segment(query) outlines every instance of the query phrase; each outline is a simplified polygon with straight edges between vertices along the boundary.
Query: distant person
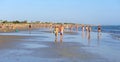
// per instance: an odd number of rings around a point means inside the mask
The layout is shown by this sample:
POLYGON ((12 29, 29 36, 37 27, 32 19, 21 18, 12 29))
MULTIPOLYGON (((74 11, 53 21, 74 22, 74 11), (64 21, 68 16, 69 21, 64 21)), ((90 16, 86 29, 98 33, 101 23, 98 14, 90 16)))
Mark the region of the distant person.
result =
POLYGON ((68 32, 69 28, 68 25, 65 26, 65 27, 67 30, 68 32))
POLYGON ((91 26, 88 27, 88 32, 91 32, 91 26))
POLYGON ((97 43, 98 47, 100 45, 100 41, 101 35, 99 34, 97 34, 97 41, 98 39, 97 43))
POLYGON ((32 24, 29 24, 29 28, 30 30, 32 26, 30 25, 32 24))
POLYGON ((98 47, 100 43, 101 31, 101 27, 102 26, 98 25, 98 32, 97 36, 98 42, 98 47))
POLYGON ((76 26, 76 32, 78 32, 78 28, 79 28, 77 23, 76 26))
POLYGON ((72 32, 73 25, 70 25, 70 32, 72 32))
POLYGON ((88 31, 88 26, 85 27, 86 31, 88 31))
POLYGON ((82 31, 84 31, 84 25, 82 25, 82 31))
POLYGON ((101 31, 101 27, 102 26, 98 25, 98 33, 102 32, 101 31))
POLYGON ((31 32, 32 27, 30 23, 29 25, 29 33, 31 33, 31 32))
POLYGON ((87 38, 88 36, 88 44, 90 47, 90 41, 91 43, 90 39, 91 41, 91 35, 90 34, 92 33, 88 32, 87 36, 88 34, 87 38))
POLYGON ((84 38, 84 31, 83 30, 81 35, 83 40, 84 38))
POLYGON ((54 25, 50 24, 49 23, 49 28, 51 32, 52 30, 52 26, 54 25))

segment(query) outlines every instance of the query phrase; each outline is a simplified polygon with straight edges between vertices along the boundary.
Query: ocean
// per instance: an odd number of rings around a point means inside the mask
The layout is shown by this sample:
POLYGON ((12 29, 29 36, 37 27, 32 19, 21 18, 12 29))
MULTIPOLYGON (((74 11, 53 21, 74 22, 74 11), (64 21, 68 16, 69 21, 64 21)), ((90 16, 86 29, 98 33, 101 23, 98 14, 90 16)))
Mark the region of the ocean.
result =
MULTIPOLYGON (((111 33, 120 34, 120 26, 101 26, 101 28, 102 32, 111 33)), ((97 31, 97 26, 93 26, 92 29, 93 31, 97 31)))
MULTIPOLYGON (((111 35, 113 37, 111 38, 119 39, 120 41, 120 25, 114 26, 116 25, 107 25, 105 26, 101 26, 101 29, 102 33, 107 33, 111 35)), ((99 27, 95 26, 92 26, 92 32, 97 32, 97 28, 99 27)), ((81 31, 81 27, 79 27, 79 31, 81 31)), ((75 30, 75 29, 74 28, 74 30, 75 30)))
MULTIPOLYGON (((107 26, 101 26, 101 30, 103 33, 107 33, 111 35, 113 37, 111 38, 119 39, 120 41, 120 25, 117 26, 111 25, 107 26)), ((97 26, 93 26, 92 29, 92 31, 97 32, 97 26)))

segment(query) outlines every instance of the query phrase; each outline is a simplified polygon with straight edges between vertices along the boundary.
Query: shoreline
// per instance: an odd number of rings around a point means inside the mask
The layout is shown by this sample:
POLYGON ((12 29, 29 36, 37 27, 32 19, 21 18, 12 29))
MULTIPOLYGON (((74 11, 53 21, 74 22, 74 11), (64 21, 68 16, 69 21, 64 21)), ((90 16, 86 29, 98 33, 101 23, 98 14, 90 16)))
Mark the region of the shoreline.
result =
MULTIPOLYGON (((55 25, 59 26, 61 26, 59 25, 63 23, 56 24, 58 23, 0 23, 0 30, 1 34, 3 32, 15 32, 22 31, 31 30, 43 28, 47 28, 51 29, 54 28, 55 25), (31 28, 29 28, 29 25, 31 25, 31 28)), ((85 26, 83 27, 88 26, 92 26, 94 25, 84 24, 86 25, 82 24, 78 24, 72 23, 74 24, 70 23, 72 24, 64 24, 64 26, 67 30, 68 28, 71 29, 72 27, 72 30, 77 27, 79 28, 80 27, 85 26)))

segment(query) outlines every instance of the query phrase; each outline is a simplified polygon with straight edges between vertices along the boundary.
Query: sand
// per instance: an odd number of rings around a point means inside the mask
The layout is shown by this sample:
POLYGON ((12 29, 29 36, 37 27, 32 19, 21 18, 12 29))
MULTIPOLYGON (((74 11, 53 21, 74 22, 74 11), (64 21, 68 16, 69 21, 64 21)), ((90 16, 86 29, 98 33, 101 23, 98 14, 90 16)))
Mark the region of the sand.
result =
MULTIPOLYGON (((114 62, 119 62, 119 59, 117 58, 113 58, 117 55, 114 55, 119 53, 114 53, 112 58, 105 56, 111 54, 110 52, 107 53, 106 51, 114 51, 112 49, 108 49, 108 43, 105 43, 108 35, 104 34, 102 34, 102 38, 101 36, 99 40, 98 41, 96 33, 93 33, 92 31, 91 35, 90 40, 88 40, 86 35, 85 34, 83 38, 80 31, 76 33, 74 32, 71 34, 70 32, 66 32, 64 36, 63 42, 60 42, 60 39, 54 39, 54 34, 48 31, 48 30, 41 29, 39 30, 35 30, 31 32, 31 34, 28 33, 28 31, 19 32, 15 33, 9 33, 0 35, 0 62, 111 62, 116 61, 114 62), (57 41, 57 42, 54 41, 58 40, 57 41), (98 43, 99 41, 99 45, 98 43), (105 44, 102 44, 103 43, 105 44)), ((119 56, 118 54, 117 56, 119 56)))

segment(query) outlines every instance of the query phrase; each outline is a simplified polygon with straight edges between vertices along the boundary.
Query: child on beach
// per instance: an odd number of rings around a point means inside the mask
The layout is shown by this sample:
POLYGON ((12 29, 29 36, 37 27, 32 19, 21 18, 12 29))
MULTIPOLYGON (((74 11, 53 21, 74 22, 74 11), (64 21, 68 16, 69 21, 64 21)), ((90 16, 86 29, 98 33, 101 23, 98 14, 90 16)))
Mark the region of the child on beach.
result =
POLYGON ((55 26, 54 29, 55 36, 57 39, 59 30, 58 26, 55 26))

